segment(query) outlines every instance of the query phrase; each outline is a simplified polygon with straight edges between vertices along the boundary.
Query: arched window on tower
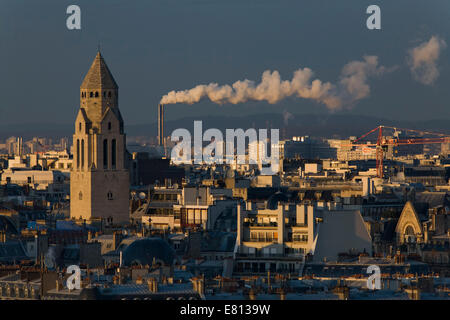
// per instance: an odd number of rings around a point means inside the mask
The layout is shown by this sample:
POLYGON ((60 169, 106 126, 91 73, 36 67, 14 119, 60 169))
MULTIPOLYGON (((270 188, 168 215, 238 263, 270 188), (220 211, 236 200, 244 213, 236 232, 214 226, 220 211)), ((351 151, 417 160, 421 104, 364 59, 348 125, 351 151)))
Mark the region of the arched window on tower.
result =
POLYGON ((112 149, 111 154, 112 152, 111 159, 111 164, 113 169, 117 168, 116 167, 116 139, 113 139, 112 142, 111 151, 112 149))
POLYGON ((84 139, 82 139, 81 142, 81 167, 84 168, 85 156, 85 148, 84 139))
POLYGON ((82 129, 82 124, 80 121, 79 126, 79 130, 81 133, 82 129))
POLYGON ((93 96, 93 92, 90 92, 90 96, 92 99, 93 96))
POLYGON ((95 97, 99 97, 99 93, 97 92, 95 92, 95 97))
POLYGON ((103 97, 106 97, 106 91, 103 92, 103 97))
POLYGON ((77 140, 77 144, 76 148, 77 148, 76 150, 77 156, 76 163, 78 169, 80 165, 80 142, 78 138, 77 140))
POLYGON ((111 122, 108 122, 108 130, 111 130, 112 127, 111 122))
POLYGON ((108 97, 111 97, 111 91, 108 92, 108 97))
POLYGON ((107 169, 108 165, 108 143, 107 139, 104 139, 103 142, 103 163, 104 169, 107 169))

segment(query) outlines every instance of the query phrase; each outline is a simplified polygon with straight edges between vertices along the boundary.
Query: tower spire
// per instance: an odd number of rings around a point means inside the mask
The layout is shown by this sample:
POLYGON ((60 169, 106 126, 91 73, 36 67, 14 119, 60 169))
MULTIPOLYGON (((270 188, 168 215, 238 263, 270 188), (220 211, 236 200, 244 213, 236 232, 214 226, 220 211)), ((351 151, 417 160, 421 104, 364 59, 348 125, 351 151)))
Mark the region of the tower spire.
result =
POLYGON ((119 89, 111 73, 100 52, 100 45, 98 49, 99 49, 93 62, 81 85, 81 89, 119 89))

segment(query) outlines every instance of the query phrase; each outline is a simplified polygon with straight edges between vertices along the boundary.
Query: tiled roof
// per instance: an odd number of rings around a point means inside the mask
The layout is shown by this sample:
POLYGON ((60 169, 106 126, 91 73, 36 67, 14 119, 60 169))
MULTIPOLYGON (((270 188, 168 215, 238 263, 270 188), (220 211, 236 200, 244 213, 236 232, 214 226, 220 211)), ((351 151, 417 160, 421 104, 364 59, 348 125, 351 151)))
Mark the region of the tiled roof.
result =
POLYGON ((98 52, 90 68, 81 85, 81 89, 117 89, 118 87, 113 77, 100 52, 98 52))

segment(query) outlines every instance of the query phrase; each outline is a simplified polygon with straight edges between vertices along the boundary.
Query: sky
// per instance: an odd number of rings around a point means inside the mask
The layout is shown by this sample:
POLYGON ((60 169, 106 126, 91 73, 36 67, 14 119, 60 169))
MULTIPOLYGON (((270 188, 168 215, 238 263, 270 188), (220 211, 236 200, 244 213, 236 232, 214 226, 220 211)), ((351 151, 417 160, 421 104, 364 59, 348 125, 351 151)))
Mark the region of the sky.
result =
POLYGON ((39 0, 0 0, 0 125, 45 123, 72 124, 79 107, 79 87, 100 46, 102 54, 119 86, 120 97, 119 106, 126 124, 145 124, 156 122, 157 104, 170 91, 188 90, 202 84, 230 85, 239 80, 251 79, 258 85, 265 70, 277 70, 282 80, 292 80, 295 70, 307 68, 314 72, 310 80, 319 79, 321 85, 330 84, 332 89, 312 98, 310 91, 302 91, 298 88, 274 102, 258 101, 252 92, 245 101, 232 103, 223 99, 219 105, 205 98, 191 105, 182 103, 168 105, 165 118, 171 120, 194 116, 200 118, 206 115, 235 115, 249 116, 259 113, 326 114, 355 114, 402 120, 450 119, 450 40, 450 0, 398 0, 394 1, 356 0, 291 0, 154 0, 39 0), (377 56, 377 65, 373 71, 359 64, 364 71, 351 71, 346 77, 341 70, 350 63, 364 60, 364 56, 377 56), (381 8, 381 30, 368 30, 366 8, 374 3, 381 8), (81 30, 67 30, 67 7, 74 4, 81 8, 81 30), (329 107, 325 102, 330 96, 341 101, 340 107, 329 107))

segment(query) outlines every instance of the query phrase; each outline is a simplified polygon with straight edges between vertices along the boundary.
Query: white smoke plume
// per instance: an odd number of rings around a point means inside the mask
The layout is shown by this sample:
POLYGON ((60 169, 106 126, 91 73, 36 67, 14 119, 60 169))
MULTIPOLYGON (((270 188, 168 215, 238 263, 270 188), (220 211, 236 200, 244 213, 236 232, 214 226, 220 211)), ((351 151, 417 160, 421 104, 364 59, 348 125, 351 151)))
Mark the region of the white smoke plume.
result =
POLYGON ((445 41, 437 36, 432 36, 429 41, 421 43, 420 45, 409 50, 407 61, 414 79, 419 82, 425 85, 432 85, 440 75, 437 64, 441 51, 446 48, 447 45, 445 41))
POLYGON ((246 102, 250 100, 257 101, 265 101, 274 104, 288 97, 296 97, 313 100, 326 105, 329 109, 334 110, 344 107, 350 107, 356 102, 370 95, 370 87, 367 81, 369 77, 382 75, 388 70, 384 67, 378 65, 378 56, 365 56, 362 61, 353 61, 344 66, 337 84, 322 81, 318 79, 313 79, 314 73, 310 68, 301 68, 295 71, 291 80, 282 80, 278 71, 267 70, 263 72, 261 80, 258 84, 250 80, 237 81, 231 85, 220 85, 216 83, 212 83, 205 85, 199 85, 189 90, 177 91, 172 91, 162 97, 160 104, 170 104, 181 103, 192 104, 206 98, 215 103, 220 104, 228 103, 235 104, 246 102))
POLYGON ((283 112, 283 121, 285 126, 287 126, 289 121, 289 120, 294 118, 293 114, 285 110, 283 112))

